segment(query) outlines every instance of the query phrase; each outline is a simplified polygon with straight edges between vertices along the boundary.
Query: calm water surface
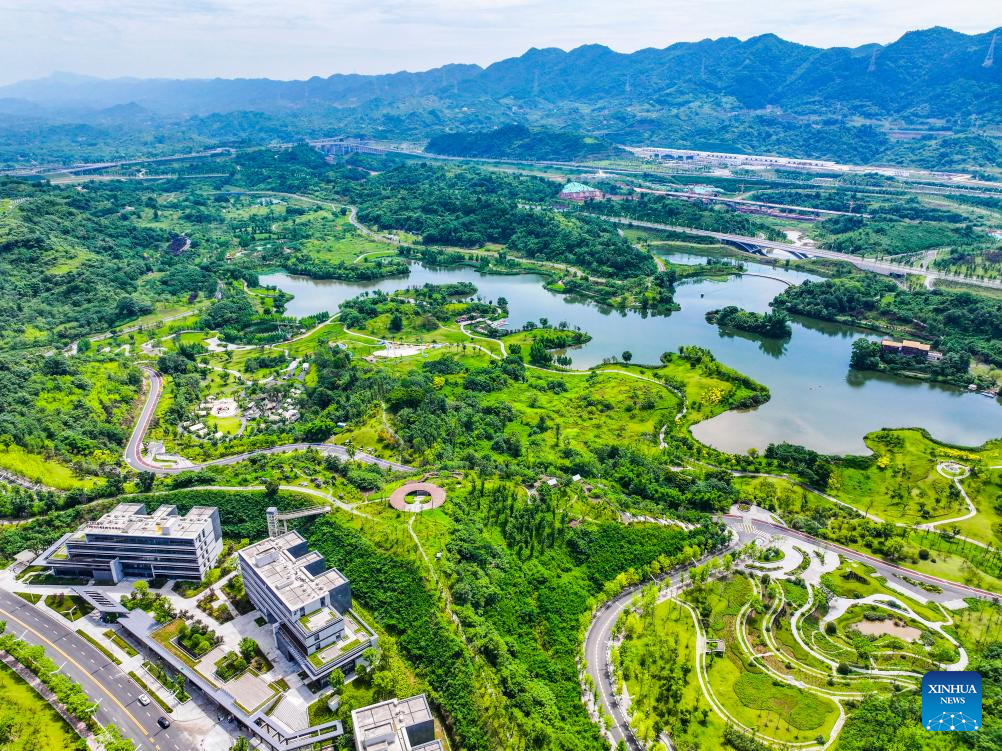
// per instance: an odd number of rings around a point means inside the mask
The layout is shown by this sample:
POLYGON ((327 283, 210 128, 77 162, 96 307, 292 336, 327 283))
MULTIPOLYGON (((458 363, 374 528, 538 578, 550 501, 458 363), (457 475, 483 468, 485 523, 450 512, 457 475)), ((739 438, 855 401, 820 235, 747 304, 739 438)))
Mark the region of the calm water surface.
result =
MULTIPOLYGON (((365 290, 391 291, 425 283, 473 282, 484 300, 507 297, 512 327, 546 316, 552 325, 564 321, 593 335, 591 342, 570 352, 575 367, 584 368, 631 350, 634 362, 656 363, 662 351, 675 351, 683 343, 708 347, 719 360, 769 387, 772 399, 755 410, 728 412, 692 427, 697 439, 725 451, 740 452, 785 440, 826 453, 868 453, 862 439, 866 433, 885 427, 923 427, 942 441, 971 446, 1002 435, 1002 407, 994 400, 959 389, 886 375, 851 371, 848 366, 853 339, 868 334, 849 327, 795 318, 791 339, 780 342, 743 334, 723 333, 703 319, 706 311, 730 304, 764 313, 771 299, 786 287, 782 280, 795 284, 816 276, 748 262, 748 272, 766 274, 775 279, 747 275, 720 281, 707 280, 678 286, 676 300, 683 309, 667 317, 645 316, 637 312, 615 311, 545 290, 539 275, 483 275, 470 268, 433 269, 414 263, 410 276, 365 283, 314 280, 280 273, 261 276, 262 283, 276 286, 296 296, 286 306, 287 314, 300 317, 323 311, 335 312, 341 303, 365 290)), ((705 263, 705 257, 673 253, 663 257, 677 263, 705 263)))

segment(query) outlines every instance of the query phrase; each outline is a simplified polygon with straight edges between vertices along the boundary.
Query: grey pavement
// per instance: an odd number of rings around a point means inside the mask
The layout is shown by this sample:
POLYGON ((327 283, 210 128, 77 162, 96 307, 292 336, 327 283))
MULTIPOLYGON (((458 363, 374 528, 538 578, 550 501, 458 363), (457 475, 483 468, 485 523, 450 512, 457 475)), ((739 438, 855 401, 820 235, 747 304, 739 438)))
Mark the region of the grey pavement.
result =
POLYGON ((88 696, 100 704, 95 718, 102 724, 112 723, 135 742, 137 750, 158 751, 187 751, 198 747, 198 742, 175 725, 165 730, 156 724, 163 711, 154 703, 144 707, 137 700, 143 692, 122 670, 86 640, 79 636, 68 622, 64 625, 57 620, 58 616, 49 614, 7 591, 0 589, 0 618, 6 621, 9 632, 29 643, 41 646, 64 674, 82 686, 88 696))

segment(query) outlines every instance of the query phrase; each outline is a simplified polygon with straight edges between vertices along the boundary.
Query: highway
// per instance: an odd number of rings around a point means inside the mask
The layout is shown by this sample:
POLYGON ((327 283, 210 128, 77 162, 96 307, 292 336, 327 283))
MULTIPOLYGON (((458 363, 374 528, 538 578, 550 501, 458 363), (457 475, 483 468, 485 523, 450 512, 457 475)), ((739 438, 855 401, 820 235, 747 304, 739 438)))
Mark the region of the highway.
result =
POLYGON ((103 725, 114 724, 136 744, 137 751, 189 751, 198 747, 198 740, 190 737, 174 723, 167 729, 159 728, 157 720, 163 713, 156 703, 144 707, 137 700, 143 692, 121 669, 55 615, 50 615, 9 592, 0 589, 0 619, 7 621, 7 631, 31 644, 42 646, 64 675, 81 685, 90 698, 100 703, 95 719, 103 725))
POLYGON ((163 378, 158 372, 146 366, 140 366, 149 387, 147 397, 124 452, 124 459, 130 467, 138 471, 147 471, 162 475, 175 474, 199 470, 209 466, 234 464, 245 460, 255 455, 274 454, 312 449, 347 460, 352 460, 370 464, 394 471, 408 472, 413 471, 412 467, 373 456, 363 452, 351 453, 347 447, 335 444, 319 443, 296 443, 259 449, 201 463, 192 463, 188 466, 166 467, 150 463, 142 454, 143 442, 152 420, 163 389, 163 378))
MULTIPOLYGON (((644 748, 633 735, 625 712, 620 706, 614 690, 609 654, 612 631, 621 613, 629 607, 641 584, 622 592, 598 608, 588 628, 585 639, 586 670, 594 683, 597 700, 605 712, 614 719, 610 732, 614 746, 623 740, 631 751, 642 751, 644 748)), ((722 555, 755 539, 786 535, 837 553, 848 559, 863 562, 875 568, 878 574, 888 580, 905 575, 912 579, 934 584, 942 588, 941 593, 924 593, 925 597, 942 602, 968 597, 990 600, 997 598, 998 594, 904 569, 876 558, 780 525, 736 515, 723 515, 723 521, 733 533, 731 544, 724 549, 715 551, 714 556, 722 555)), ((683 571, 703 564, 711 555, 688 566, 673 570, 670 575, 659 582, 662 589, 678 585, 683 571)))
POLYGON ((970 278, 938 271, 917 268, 895 263, 864 258, 849 254, 752 237, 672 225, 654 223, 620 217, 615 217, 585 212, 592 216, 603 218, 611 222, 625 225, 713 238, 728 243, 789 253, 797 257, 818 257, 849 262, 862 269, 884 274, 918 275, 937 280, 947 280, 975 286, 997 289, 1002 289, 1002 281, 996 280, 970 278))

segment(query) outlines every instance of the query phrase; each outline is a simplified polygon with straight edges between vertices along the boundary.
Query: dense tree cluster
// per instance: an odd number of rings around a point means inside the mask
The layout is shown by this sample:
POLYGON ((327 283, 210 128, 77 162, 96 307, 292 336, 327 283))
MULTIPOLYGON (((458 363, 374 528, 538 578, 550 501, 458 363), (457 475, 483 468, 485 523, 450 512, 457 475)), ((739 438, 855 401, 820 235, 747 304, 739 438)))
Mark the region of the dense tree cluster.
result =
POLYGON ((734 305, 711 311, 706 314, 707 321, 717 324, 720 328, 731 328, 771 338, 788 338, 792 333, 789 322, 789 318, 783 311, 777 310, 762 314, 744 310, 734 305))
POLYGON ((427 153, 480 158, 498 158, 518 160, 566 161, 629 156, 628 152, 603 139, 572 132, 551 130, 533 130, 523 125, 507 125, 488 131, 475 131, 448 133, 432 137, 424 149, 427 153))
MULTIPOLYGON (((902 325, 919 329, 923 339, 931 339, 935 347, 945 353, 978 358, 997 366, 1002 364, 1002 301, 985 296, 937 289, 902 290, 891 281, 874 275, 853 275, 816 282, 809 281, 787 289, 774 300, 774 304, 792 313, 827 320, 852 323, 868 320, 885 325, 902 325)), ((960 362, 955 359, 942 366, 954 371, 961 369, 960 362)))
POLYGON ((763 236, 767 239, 784 240, 782 233, 765 223, 754 219, 731 208, 719 204, 709 208, 700 203, 646 193, 641 193, 636 200, 595 202, 588 205, 588 211, 613 216, 626 217, 646 222, 692 228, 749 236, 763 236))
POLYGON ((606 223, 587 218, 562 217, 549 210, 524 208, 519 204, 546 201, 556 193, 555 186, 539 179, 511 176, 474 169, 457 170, 427 165, 392 168, 356 186, 352 193, 359 206, 361 220, 389 229, 403 229, 420 235, 425 244, 477 248, 487 243, 505 244, 513 253, 531 258, 569 264, 606 276, 619 278, 654 272, 655 266, 648 254, 635 248, 606 223))

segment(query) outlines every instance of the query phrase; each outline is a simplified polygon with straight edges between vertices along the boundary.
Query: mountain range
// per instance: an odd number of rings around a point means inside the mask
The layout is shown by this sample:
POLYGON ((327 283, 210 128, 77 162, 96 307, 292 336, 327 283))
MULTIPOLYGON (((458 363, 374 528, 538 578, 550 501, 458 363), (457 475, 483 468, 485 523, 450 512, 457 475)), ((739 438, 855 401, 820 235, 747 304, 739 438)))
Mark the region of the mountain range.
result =
MULTIPOLYGON (((656 143, 744 151, 763 151, 864 162, 893 160, 939 166, 1002 167, 997 135, 1002 134, 1002 46, 995 63, 994 47, 1002 28, 973 36, 938 27, 906 34, 892 44, 828 49, 797 44, 769 34, 746 39, 720 38, 622 54, 600 45, 586 45, 572 50, 538 49, 487 66, 449 65, 422 72, 381 75, 336 75, 299 81, 260 79, 101 79, 62 74, 0 87, 0 159, 11 160, 9 133, 32 134, 43 143, 59 144, 75 131, 79 145, 99 141, 102 134, 117 134, 123 149, 136 147, 169 124, 174 133, 167 141, 183 138, 194 144, 259 142, 345 133, 382 137, 427 138, 443 132, 485 129, 513 123, 594 134, 628 144, 656 143)), ((20 158, 39 159, 45 156, 23 147, 20 158)))

